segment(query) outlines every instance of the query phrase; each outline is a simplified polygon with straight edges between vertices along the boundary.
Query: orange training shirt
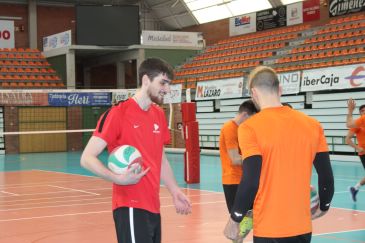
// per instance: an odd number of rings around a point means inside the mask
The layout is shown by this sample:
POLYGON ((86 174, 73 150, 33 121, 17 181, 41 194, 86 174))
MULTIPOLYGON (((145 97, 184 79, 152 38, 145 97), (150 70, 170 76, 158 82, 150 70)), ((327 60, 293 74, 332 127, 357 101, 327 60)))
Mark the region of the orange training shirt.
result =
MULTIPOLYGON (((355 119, 355 123, 357 127, 358 128, 352 128, 351 131, 353 131, 356 135, 358 143, 358 145, 364 149, 365 149, 365 115, 362 115, 361 117, 356 120, 355 119)), ((360 155, 364 155, 365 153, 363 152, 361 153, 358 154, 360 155)))
POLYGON ((280 107, 267 108, 262 110, 250 119, 241 124, 238 129, 238 138, 240 147, 244 158, 256 155, 262 155, 262 164, 259 187, 253 206, 254 213, 253 217, 254 223, 254 235, 260 237, 271 237, 275 238, 295 236, 312 232, 310 208, 310 185, 312 170, 312 166, 316 153, 321 152, 327 152, 328 148, 322 128, 319 122, 312 118, 300 112, 284 106, 280 107))
POLYGON ((238 126, 232 119, 224 124, 221 130, 219 142, 219 146, 220 156, 222 167, 222 184, 228 185, 233 184, 239 184, 241 179, 242 173, 242 165, 233 165, 228 153, 228 149, 235 149, 239 150, 237 132, 238 126))

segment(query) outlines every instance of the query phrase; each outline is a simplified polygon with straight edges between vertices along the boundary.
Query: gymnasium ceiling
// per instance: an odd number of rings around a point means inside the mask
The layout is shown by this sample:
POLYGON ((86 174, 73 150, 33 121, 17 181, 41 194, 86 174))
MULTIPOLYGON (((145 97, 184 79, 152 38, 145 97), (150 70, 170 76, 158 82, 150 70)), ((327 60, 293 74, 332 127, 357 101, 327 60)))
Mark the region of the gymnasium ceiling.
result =
POLYGON ((118 5, 131 4, 139 4, 141 11, 141 21, 158 23, 158 29, 165 30, 179 30, 183 28, 200 24, 216 20, 220 17, 222 18, 226 18, 260 10, 279 6, 285 4, 301 1, 303 0, 11 0, 0 0, 0 3, 15 3, 28 4, 29 1, 36 1, 42 5, 62 5, 89 4, 118 5), (255 2, 258 6, 253 6, 255 2))

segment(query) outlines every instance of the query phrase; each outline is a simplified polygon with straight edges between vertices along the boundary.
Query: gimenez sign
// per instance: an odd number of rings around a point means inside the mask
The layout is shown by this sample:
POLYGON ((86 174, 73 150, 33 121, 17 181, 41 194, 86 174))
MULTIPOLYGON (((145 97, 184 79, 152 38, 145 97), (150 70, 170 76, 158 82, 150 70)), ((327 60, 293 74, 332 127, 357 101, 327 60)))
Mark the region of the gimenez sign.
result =
POLYGON ((218 99, 237 98, 242 97, 243 89, 243 79, 242 77, 240 78, 236 78, 220 80, 202 82, 198 82, 197 84, 195 98, 197 100, 209 100, 218 99))
POLYGON ((363 63, 358 65, 336 66, 336 67, 321 69, 307 70, 303 71, 303 76, 300 89, 302 92, 309 91, 327 90, 336 89, 349 89, 356 88, 365 87, 365 68, 363 63))

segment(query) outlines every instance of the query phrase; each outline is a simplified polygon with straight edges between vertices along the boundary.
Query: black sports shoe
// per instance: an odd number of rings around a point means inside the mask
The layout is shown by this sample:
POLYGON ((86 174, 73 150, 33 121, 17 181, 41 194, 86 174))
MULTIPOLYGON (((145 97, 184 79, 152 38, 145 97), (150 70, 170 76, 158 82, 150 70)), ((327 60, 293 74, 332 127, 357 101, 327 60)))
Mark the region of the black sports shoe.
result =
POLYGON ((349 188, 353 201, 356 202, 356 196, 359 190, 356 190, 355 187, 351 187, 349 188))

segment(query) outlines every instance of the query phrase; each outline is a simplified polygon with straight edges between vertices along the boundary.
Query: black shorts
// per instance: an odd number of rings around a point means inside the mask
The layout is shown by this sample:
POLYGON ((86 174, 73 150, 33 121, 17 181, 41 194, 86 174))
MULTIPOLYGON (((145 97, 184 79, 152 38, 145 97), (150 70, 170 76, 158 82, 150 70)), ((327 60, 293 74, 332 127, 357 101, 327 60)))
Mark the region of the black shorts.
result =
POLYGON ((235 198, 238 187, 238 184, 223 184, 223 188, 226 201, 227 207, 229 212, 231 212, 231 207, 232 209, 233 205, 235 198))
POLYGON ((365 155, 359 155, 361 161, 364 168, 365 170, 365 155))
POLYGON ((118 242, 119 243, 161 243, 161 219, 160 214, 152 213, 148 211, 141 209, 135 208, 121 207, 113 210, 113 216, 115 224, 118 242))
POLYGON ((277 238, 256 237, 255 236, 253 242, 256 243, 310 243, 311 241, 311 239, 312 233, 309 233, 305 234, 291 237, 277 238))

